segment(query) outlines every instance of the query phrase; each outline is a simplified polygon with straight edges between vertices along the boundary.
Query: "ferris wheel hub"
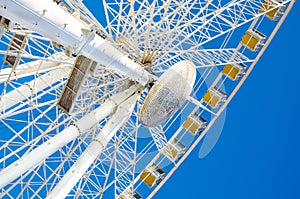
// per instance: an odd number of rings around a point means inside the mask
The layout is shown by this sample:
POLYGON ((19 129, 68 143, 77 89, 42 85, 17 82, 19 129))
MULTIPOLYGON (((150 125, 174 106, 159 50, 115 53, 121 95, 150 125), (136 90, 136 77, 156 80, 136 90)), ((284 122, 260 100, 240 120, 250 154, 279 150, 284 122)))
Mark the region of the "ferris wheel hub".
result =
POLYGON ((176 64, 168 69, 155 83, 145 98, 142 104, 140 114, 140 120, 142 125, 150 127, 154 127, 160 125, 174 114, 181 106, 190 94, 192 90, 196 77, 196 68, 192 62, 188 61, 181 61, 176 64))

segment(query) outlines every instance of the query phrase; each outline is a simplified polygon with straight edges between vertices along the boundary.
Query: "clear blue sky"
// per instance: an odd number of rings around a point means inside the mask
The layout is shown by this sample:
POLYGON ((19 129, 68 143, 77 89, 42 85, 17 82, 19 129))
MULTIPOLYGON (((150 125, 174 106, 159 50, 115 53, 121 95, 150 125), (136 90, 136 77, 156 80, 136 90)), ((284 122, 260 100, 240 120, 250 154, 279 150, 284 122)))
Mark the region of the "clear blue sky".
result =
POLYGON ((250 76, 246 81, 227 109, 225 127, 217 144, 211 153, 204 159, 198 159, 199 147, 196 149, 158 193, 155 198, 189 198, 218 199, 222 198, 239 199, 259 199, 263 198, 282 199, 300 199, 300 132, 299 127, 300 93, 300 65, 299 61, 300 53, 299 46, 300 24, 299 1, 295 6, 250 76))

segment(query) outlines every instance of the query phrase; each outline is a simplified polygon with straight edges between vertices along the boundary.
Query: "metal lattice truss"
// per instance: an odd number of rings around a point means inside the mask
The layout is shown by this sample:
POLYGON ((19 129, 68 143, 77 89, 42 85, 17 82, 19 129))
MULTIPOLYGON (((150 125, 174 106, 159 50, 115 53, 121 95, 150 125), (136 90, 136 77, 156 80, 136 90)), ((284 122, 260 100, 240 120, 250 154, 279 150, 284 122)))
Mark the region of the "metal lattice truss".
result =
POLYGON ((38 1, 18 0, 14 1, 0 0, 0 55, 3 60, 0 72, 0 198, 59 198, 63 197, 78 198, 117 198, 122 199, 141 198, 151 198, 169 178, 202 139, 243 83, 272 39, 291 8, 294 2, 289 0, 235 0, 229 1, 214 0, 200 1, 188 0, 184 1, 164 0, 103 0, 97 4, 100 13, 95 13, 91 7, 78 0, 54 1, 50 0, 38 1), (197 67, 197 78, 191 95, 179 110, 164 123, 156 127, 149 128, 142 126, 139 118, 141 105, 147 94, 148 83, 154 81, 173 65, 184 60, 189 60, 197 67), (71 75, 78 55, 87 57, 96 62, 97 66, 93 71, 83 74, 70 113, 60 109, 57 104, 71 75), (62 14, 61 19, 57 20, 55 15, 47 15, 48 12, 62 14), (20 19, 18 13, 25 13, 29 18, 20 19), (67 20, 62 26, 60 20, 67 20), (43 11, 43 4, 48 5, 43 11), (39 20, 29 21, 34 20, 37 15, 39 20))

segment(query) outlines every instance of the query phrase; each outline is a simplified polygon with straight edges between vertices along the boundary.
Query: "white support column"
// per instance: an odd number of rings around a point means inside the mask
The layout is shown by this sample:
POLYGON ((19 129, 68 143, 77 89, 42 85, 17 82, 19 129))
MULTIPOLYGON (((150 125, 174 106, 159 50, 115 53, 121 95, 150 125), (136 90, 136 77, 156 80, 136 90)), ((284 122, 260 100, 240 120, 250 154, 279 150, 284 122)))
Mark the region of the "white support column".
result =
MULTIPOLYGON (((107 115, 112 114, 116 106, 120 104, 134 93, 138 87, 134 85, 128 89, 114 96, 108 100, 101 106, 85 116, 76 123, 76 125, 72 125, 63 130, 62 132, 56 135, 29 153, 25 155, 7 167, 0 171, 0 189, 17 178, 28 170, 35 167, 39 163, 44 160, 59 149, 82 134, 87 130, 95 125, 100 121, 106 117, 107 115)), ((123 118, 117 118, 119 122, 123 118)), ((137 94, 133 95, 136 96, 137 94)))
POLYGON ((20 176, 28 170, 32 168, 38 164, 43 160, 55 152, 61 147, 67 144, 70 140, 70 139, 75 138, 79 135, 79 132, 77 128, 73 125, 71 125, 58 134, 54 137, 41 145, 40 146, 13 163, 11 164, 7 167, 0 171, 0 188, 2 188, 6 185, 14 180, 20 176))
POLYGON ((138 82, 143 85, 147 83, 152 75, 146 71, 143 67, 136 63, 112 45, 106 40, 96 34, 92 37, 88 36, 89 27, 85 26, 78 17, 71 15, 51 0, 0 0, 0 15, 19 23, 36 32, 62 45, 71 50, 71 52, 76 53, 80 50, 82 54, 113 70, 118 73, 138 82))
POLYGON ((13 90, 3 95, 0 101, 0 112, 6 110, 29 97, 34 95, 63 78, 67 78, 71 70, 71 69, 70 65, 63 65, 62 68, 57 69, 49 72, 31 81, 26 84, 24 84, 16 89, 13 90))
POLYGON ((92 164, 103 151, 106 147, 108 143, 119 129, 125 124, 131 115, 134 108, 139 95, 137 92, 136 94, 132 96, 121 104, 118 107, 116 111, 109 120, 102 130, 97 136, 95 140, 93 140, 84 152, 74 164, 68 171, 61 180, 52 191, 48 194, 47 199, 56 199, 65 198, 72 189, 92 164))

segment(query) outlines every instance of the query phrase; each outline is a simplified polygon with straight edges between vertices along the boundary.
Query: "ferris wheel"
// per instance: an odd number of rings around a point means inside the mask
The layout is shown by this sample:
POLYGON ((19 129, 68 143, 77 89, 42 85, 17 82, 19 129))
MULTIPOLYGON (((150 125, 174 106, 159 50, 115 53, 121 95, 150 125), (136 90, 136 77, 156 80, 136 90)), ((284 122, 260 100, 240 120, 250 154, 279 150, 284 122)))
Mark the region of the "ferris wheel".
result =
POLYGON ((167 0, 105 0, 95 3, 78 0, 0 0, 0 52, 2 61, 0 75, 0 198, 116 198, 121 199, 152 198, 155 194, 179 167, 195 147, 200 143, 246 79, 274 36, 294 4, 294 0, 187 0, 183 1, 167 0))

